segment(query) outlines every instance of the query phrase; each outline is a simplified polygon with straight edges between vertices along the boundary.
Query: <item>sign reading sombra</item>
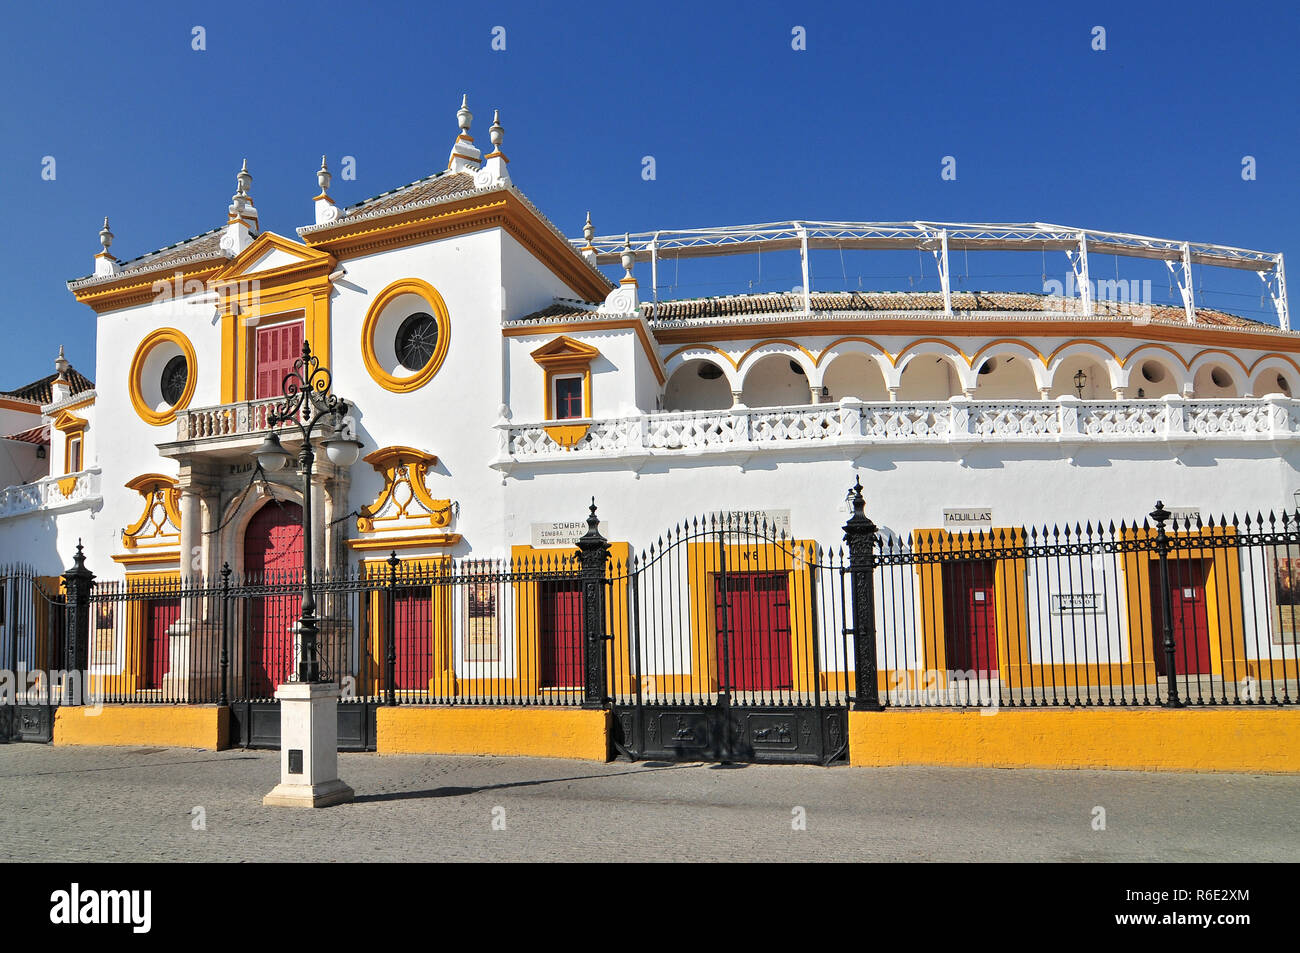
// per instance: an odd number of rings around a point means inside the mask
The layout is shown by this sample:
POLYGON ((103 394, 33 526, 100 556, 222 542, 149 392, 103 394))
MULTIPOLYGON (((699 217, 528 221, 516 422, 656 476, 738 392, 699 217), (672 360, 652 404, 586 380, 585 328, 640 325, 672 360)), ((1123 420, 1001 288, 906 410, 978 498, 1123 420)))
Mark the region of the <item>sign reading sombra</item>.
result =
POLYGON ((992 510, 988 507, 968 507, 964 508, 943 508, 943 524, 945 529, 991 528, 993 524, 992 510))
MULTIPOLYGON (((588 527, 586 521, 566 521, 564 522, 539 522, 531 524, 531 545, 535 548, 568 548, 576 546, 578 539, 586 534, 588 527)), ((600 534, 610 540, 608 524, 601 520, 598 527, 600 534)))

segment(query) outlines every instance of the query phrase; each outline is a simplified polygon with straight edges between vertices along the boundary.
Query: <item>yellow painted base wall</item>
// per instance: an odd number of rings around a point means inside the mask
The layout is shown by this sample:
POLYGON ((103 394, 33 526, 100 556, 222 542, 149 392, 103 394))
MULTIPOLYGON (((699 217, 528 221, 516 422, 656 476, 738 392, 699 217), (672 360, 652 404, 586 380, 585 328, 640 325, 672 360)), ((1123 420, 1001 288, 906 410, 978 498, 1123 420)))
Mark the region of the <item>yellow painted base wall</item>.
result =
POLYGON ((975 711, 921 711, 849 712, 849 748, 851 765, 860 766, 917 765, 1300 773, 1300 710, 1176 709, 1172 710, 1002 710, 987 716, 975 711))
POLYGON ((609 760, 609 713, 602 711, 553 708, 490 708, 464 707, 382 706, 377 709, 377 751, 382 754, 428 753, 439 754, 531 756, 603 761, 609 760))
POLYGON ((183 747, 223 750, 229 747, 229 708, 217 706, 167 706, 132 705, 128 706, 80 707, 58 707, 55 712, 53 744, 60 745, 183 747))

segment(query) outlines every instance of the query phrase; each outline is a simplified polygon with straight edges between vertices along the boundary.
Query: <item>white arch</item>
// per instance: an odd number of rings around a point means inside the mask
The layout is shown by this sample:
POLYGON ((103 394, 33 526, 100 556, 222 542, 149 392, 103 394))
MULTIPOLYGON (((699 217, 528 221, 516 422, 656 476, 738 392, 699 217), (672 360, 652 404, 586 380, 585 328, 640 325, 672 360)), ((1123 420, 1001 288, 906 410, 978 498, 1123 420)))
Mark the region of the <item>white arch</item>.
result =
POLYGON ((715 364, 723 373, 731 390, 735 392, 741 389, 740 376, 731 359, 723 353, 710 347, 691 347, 674 354, 665 364, 665 392, 667 381, 685 364, 695 360, 703 360, 715 364))
POLYGON ((916 358, 922 356, 934 356, 946 359, 952 364, 957 375, 961 388, 965 392, 973 392, 977 382, 977 375, 963 355, 950 346, 938 341, 925 341, 914 345, 899 354, 891 373, 886 372, 886 384, 892 390, 897 390, 901 384, 902 376, 908 365, 916 358))
POLYGON ((1035 386, 1041 395, 1050 388, 1052 377, 1048 374, 1046 365, 1038 353, 1025 345, 1014 342, 1000 342, 981 351, 978 357, 972 360, 972 367, 978 383, 979 370, 987 360, 998 356, 1011 355, 1022 359, 1029 367, 1033 376, 1035 386))
POLYGON ((853 340, 851 341, 842 341, 822 351, 818 358, 815 377, 810 377, 810 381, 816 386, 823 386, 825 373, 831 364, 840 357, 854 354, 866 356, 876 364, 888 384, 893 366, 888 355, 865 341, 853 340))
POLYGON ((1249 390, 1249 382, 1247 378, 1247 373, 1238 358, 1225 351, 1210 351, 1200 355, 1192 361, 1188 370, 1188 375, 1194 387, 1198 372, 1207 366, 1215 365, 1224 369, 1230 376, 1237 396, 1243 395, 1249 390))
MULTIPOLYGON (((843 361, 849 363, 859 359, 864 359, 870 367, 875 369, 876 378, 883 393, 877 399, 884 400, 888 399, 887 369, 890 365, 887 357, 869 349, 852 349, 832 354, 827 360, 825 353, 817 368, 818 375, 813 383, 815 388, 825 388, 829 386, 827 382, 830 377, 832 368, 843 361)), ((837 396, 832 394, 832 399, 837 396)))
POLYGON ((1287 382, 1293 395, 1300 394, 1300 376, 1295 367, 1285 360, 1275 357, 1269 357, 1262 360, 1249 372, 1249 389, 1244 392, 1245 396, 1259 397, 1279 393, 1276 383, 1276 376, 1281 375, 1287 382))
POLYGON ((739 364, 738 375, 742 391, 746 378, 755 365, 767 357, 784 356, 797 363, 802 367, 805 377, 811 382, 816 368, 813 359, 803 350, 787 342, 773 341, 756 346, 750 351, 739 364))
POLYGON ((1085 356, 1096 362, 1108 373, 1108 389, 1113 391, 1126 385, 1122 366, 1113 353, 1096 344, 1085 342, 1074 342, 1064 347, 1049 360, 1046 365, 1049 388, 1061 366, 1071 358, 1085 356))
POLYGON ((1167 372, 1173 375, 1175 387, 1174 393, 1182 395, 1190 391, 1192 384, 1192 379, 1181 357, 1160 346, 1154 345, 1146 345, 1135 350, 1128 356, 1120 373, 1120 387, 1130 388, 1135 392, 1129 396, 1135 396, 1137 388, 1152 387, 1141 378, 1140 368, 1147 360, 1154 360, 1163 365, 1167 372))

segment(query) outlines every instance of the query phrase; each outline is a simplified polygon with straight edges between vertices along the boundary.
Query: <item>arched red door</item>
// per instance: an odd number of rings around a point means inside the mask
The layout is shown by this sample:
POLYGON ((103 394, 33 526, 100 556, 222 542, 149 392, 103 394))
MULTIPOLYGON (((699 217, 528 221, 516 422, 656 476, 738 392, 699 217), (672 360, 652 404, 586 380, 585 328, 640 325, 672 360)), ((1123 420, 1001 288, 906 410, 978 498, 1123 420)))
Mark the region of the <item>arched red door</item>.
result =
MULTIPOLYGON (((278 686, 286 681, 294 665, 294 626, 301 613, 301 593, 260 595, 249 600, 249 651, 248 668, 252 697, 270 697, 278 686)), ((274 586, 301 584, 303 547, 301 506, 294 503, 270 501, 253 516, 246 530, 244 545, 244 566, 250 584, 274 586)))

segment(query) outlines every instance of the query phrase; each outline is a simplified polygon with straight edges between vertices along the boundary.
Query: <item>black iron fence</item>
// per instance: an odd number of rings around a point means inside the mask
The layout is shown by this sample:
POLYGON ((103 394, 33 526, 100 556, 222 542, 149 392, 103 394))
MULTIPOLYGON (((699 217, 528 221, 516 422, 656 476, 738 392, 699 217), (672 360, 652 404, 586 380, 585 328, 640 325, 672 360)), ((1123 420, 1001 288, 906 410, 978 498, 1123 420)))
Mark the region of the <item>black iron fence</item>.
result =
MULTIPOLYGON (((736 709, 753 722, 746 734, 784 745, 804 724, 771 713, 806 711, 815 725, 825 711, 903 706, 1204 705, 1293 705, 1300 696, 1300 528, 1295 514, 1178 519, 1160 506, 1144 521, 965 532, 880 530, 867 517, 860 493, 840 546, 826 547, 753 514, 717 513, 678 526, 641 552, 602 539, 594 519, 575 549, 513 560, 390 558, 316 581, 320 663, 348 701, 394 704, 569 705, 632 711, 630 726, 647 744, 657 732, 697 736, 687 711, 711 708, 711 731, 740 729, 725 713, 736 709)), ((106 703, 267 703, 294 671, 302 577, 295 574, 94 582, 79 556, 60 582, 9 570, 4 576, 3 649, 8 668, 80 671, 91 694, 106 703)))

